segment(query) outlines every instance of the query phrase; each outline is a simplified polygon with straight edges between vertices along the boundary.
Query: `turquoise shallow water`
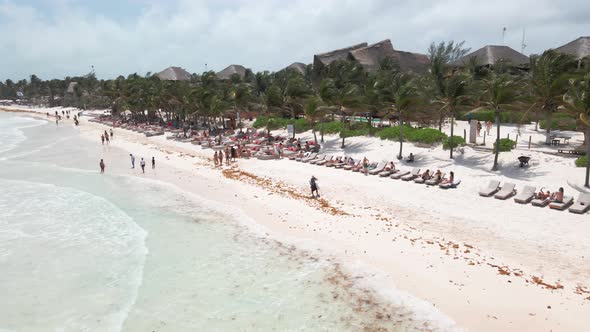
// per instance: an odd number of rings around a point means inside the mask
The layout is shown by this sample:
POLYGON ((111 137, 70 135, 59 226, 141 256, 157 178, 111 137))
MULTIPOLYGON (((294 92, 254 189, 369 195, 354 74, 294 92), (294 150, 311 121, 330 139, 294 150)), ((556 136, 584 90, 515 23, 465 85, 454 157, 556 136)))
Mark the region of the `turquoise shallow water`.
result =
MULTIPOLYGON (((221 213, 210 206, 207 201, 154 181, 109 173, 102 176, 97 172, 97 156, 105 153, 105 147, 79 139, 76 129, 0 112, 0 201, 0 331, 228 331, 405 331, 430 329, 413 321, 409 310, 378 303, 378 296, 368 290, 351 288, 354 281, 329 260, 257 234, 236 221, 234 216, 221 213)), ((127 167, 125 152, 110 148, 106 153, 121 162, 110 167, 127 167)))

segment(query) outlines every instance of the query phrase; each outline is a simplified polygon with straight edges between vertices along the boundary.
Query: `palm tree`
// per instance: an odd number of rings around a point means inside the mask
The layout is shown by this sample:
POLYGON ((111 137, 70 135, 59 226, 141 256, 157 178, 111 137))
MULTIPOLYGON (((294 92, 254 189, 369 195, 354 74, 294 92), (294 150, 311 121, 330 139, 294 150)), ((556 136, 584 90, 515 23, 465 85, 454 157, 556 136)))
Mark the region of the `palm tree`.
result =
POLYGON ((552 50, 547 50, 540 56, 531 62, 531 68, 532 74, 530 78, 531 92, 538 103, 544 111, 546 115, 546 144, 550 144, 551 119, 553 114, 563 102, 563 95, 567 92, 569 73, 570 69, 575 69, 575 64, 571 56, 552 50))
MULTIPOLYGON (((588 72, 580 80, 571 80, 568 91, 564 98, 569 107, 578 113, 581 121, 585 127, 586 156, 590 159, 590 118, 587 117, 590 115, 590 72, 588 72)), ((585 187, 590 188, 590 163, 586 163, 585 187)))
POLYGON ((495 119, 497 130, 497 136, 495 146, 495 152, 494 163, 492 169, 494 171, 498 169, 498 160, 500 148, 500 117, 501 109, 508 107, 518 99, 518 85, 514 78, 511 77, 506 74, 498 74, 493 72, 487 78, 482 81, 484 86, 483 95, 483 103, 495 111, 495 119))
POLYGON ((440 105, 439 112, 441 114, 449 113, 450 117, 450 134, 449 138, 450 152, 450 158, 453 159, 453 155, 454 145, 453 141, 454 137, 454 125, 455 115, 460 106, 465 104, 468 100, 468 78, 463 73, 456 73, 443 79, 439 84, 439 95, 434 98, 434 103, 440 105))
POLYGON ((306 101, 305 106, 305 117, 311 127, 314 138, 316 146, 318 143, 315 127, 316 123, 325 115, 321 107, 321 100, 316 97, 311 97, 306 101))
MULTIPOLYGON (((339 112, 341 116, 341 120, 343 123, 347 120, 344 111, 344 107, 355 107, 361 105, 361 99, 359 87, 353 84, 347 84, 341 88, 337 87, 334 80, 330 79, 325 79, 321 82, 319 94, 321 98, 324 102, 338 107, 339 112)), ((341 148, 345 148, 346 129, 343 127, 341 133, 342 141, 341 148)))

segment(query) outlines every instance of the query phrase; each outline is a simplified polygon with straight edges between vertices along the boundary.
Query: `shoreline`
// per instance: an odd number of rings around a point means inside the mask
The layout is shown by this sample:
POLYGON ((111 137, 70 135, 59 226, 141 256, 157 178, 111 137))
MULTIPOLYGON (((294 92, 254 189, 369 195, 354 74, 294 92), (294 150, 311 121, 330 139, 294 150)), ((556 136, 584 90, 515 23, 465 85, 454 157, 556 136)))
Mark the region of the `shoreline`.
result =
MULTIPOLYGON (((455 211, 448 213, 435 207, 405 205, 405 201, 391 201, 387 207, 367 204, 378 199, 369 188, 382 186, 381 179, 350 176, 358 187, 350 187, 358 196, 347 194, 345 183, 331 191, 323 190, 322 196, 330 207, 347 214, 325 212, 315 201, 304 199, 306 180, 301 174, 317 174, 322 184, 336 185, 343 172, 284 160, 276 161, 240 160, 230 168, 214 168, 208 158, 209 151, 193 145, 166 141, 163 137, 147 138, 140 134, 116 128, 112 145, 140 156, 156 156, 157 165, 165 164, 167 172, 159 172, 157 179, 201 196, 205 193, 207 197, 222 204, 231 205, 244 212, 252 221, 269 229, 272 236, 318 245, 329 255, 333 255, 348 266, 359 265, 361 270, 381 271, 383 280, 369 280, 378 292, 394 299, 391 289, 398 289, 430 303, 457 322, 458 326, 477 331, 517 330, 553 330, 582 331, 589 320, 585 317, 590 301, 584 298, 587 285, 577 285, 575 280, 584 280, 587 275, 583 268, 561 279, 556 271, 561 267, 535 266, 538 262, 549 263, 554 256, 533 255, 535 247, 518 249, 522 256, 530 255, 531 263, 525 265, 521 257, 505 257, 506 248, 494 249, 501 245, 516 249, 517 242, 494 235, 492 231, 480 228, 475 224, 469 229, 467 221, 456 220, 455 211), (286 174, 285 168, 293 168, 294 177, 286 174), (447 222, 457 222, 453 227, 447 222)), ((105 126, 87 121, 82 117, 80 137, 92 140, 105 126)), ((415 185, 390 181, 386 184, 395 188, 415 185)), ((419 194, 426 200, 434 194, 423 189, 419 194)), ((437 196, 453 193, 431 188, 437 196)), ((590 257, 582 250, 579 265, 590 257)), ((30 111, 37 117, 45 118, 45 113, 30 111)), ((498 204, 492 201, 475 201, 482 204, 498 204)))

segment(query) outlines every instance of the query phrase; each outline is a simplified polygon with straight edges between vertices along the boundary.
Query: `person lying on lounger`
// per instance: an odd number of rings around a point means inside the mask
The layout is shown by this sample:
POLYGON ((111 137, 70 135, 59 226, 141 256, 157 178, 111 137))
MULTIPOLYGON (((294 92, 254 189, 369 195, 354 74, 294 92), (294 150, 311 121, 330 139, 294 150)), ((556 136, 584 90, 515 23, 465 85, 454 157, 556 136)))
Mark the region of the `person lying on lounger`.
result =
POLYGON ((550 191, 543 192, 543 188, 542 187, 538 193, 537 193, 535 197, 538 199, 543 200, 545 200, 551 197, 552 196, 550 192, 550 191))
POLYGON ((393 162, 394 161, 390 161, 390 162, 384 169, 384 171, 391 171, 395 170, 395 166, 393 162))
POLYGON ((434 174, 433 178, 437 180, 440 180, 442 175, 441 171, 439 170, 437 170, 434 174))
POLYGON ((441 184, 453 184, 454 180, 454 172, 451 171, 450 174, 449 178, 447 180, 446 178, 441 181, 441 184))
POLYGON ((421 177, 423 180, 427 180, 431 178, 430 171, 428 169, 423 173, 422 173, 421 177))
POLYGON ((553 193, 553 195, 551 195, 551 200, 557 203, 563 203, 564 194, 564 190, 563 187, 560 187, 557 192, 553 193))

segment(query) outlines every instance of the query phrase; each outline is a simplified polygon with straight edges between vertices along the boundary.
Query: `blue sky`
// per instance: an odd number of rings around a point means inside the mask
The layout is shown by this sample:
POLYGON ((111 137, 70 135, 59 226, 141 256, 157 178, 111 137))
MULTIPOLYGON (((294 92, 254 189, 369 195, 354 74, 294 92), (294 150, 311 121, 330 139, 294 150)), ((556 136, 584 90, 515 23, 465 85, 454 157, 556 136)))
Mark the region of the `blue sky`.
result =
POLYGON ((590 1, 512 0, 481 1, 477 0, 402 1, 396 0, 249 0, 118 0, 19 0, 0 0, 0 80, 27 78, 31 73, 46 79, 86 74, 94 64, 98 77, 108 78, 135 73, 156 72, 172 65, 184 67, 190 72, 203 72, 205 68, 218 71, 230 64, 241 64, 256 71, 280 69, 295 61, 311 63, 313 54, 365 41, 370 43, 390 38, 395 49, 425 53, 430 42, 448 40, 465 40, 467 46, 476 49, 487 44, 502 44, 502 27, 507 27, 505 44, 520 51, 522 31, 526 27, 526 54, 541 52, 548 48, 557 47, 580 36, 590 34, 590 1))

